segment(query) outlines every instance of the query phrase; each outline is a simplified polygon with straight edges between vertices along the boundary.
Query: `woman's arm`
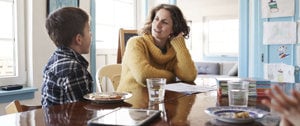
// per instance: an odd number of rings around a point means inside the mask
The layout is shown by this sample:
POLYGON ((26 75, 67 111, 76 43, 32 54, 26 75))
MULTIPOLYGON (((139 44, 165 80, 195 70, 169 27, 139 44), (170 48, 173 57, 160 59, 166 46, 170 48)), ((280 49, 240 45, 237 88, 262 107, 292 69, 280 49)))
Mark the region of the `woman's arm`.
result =
POLYGON ((171 44, 173 47, 176 53, 177 63, 175 66, 174 70, 175 74, 180 80, 189 82, 193 82, 195 79, 197 75, 197 71, 188 49, 187 48, 185 44, 185 42, 184 38, 181 34, 171 40, 171 44))

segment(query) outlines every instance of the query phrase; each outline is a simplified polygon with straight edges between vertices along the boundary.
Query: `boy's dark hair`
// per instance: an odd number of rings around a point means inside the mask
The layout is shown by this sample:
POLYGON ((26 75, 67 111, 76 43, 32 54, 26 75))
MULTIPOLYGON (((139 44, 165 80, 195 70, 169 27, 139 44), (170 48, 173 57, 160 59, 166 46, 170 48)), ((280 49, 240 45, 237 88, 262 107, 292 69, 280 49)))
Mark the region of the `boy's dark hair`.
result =
POLYGON ((190 29, 186 22, 186 21, 181 11, 176 5, 164 4, 160 4, 151 10, 149 17, 146 22, 144 26, 144 27, 141 32, 147 34, 151 34, 152 23, 156 15, 157 11, 161 10, 159 9, 164 9, 170 12, 173 23, 173 35, 172 33, 171 37, 175 37, 176 36, 180 33, 183 33, 183 35, 185 38, 189 38, 189 35, 190 29))
POLYGON ((83 35, 83 30, 85 26, 85 25, 89 20, 89 16, 86 12, 79 8, 73 7, 65 7, 60 9, 59 9, 49 15, 46 21, 45 25, 49 36, 54 43, 57 47, 61 46, 65 46, 67 47, 69 46, 76 35, 79 34, 83 35))

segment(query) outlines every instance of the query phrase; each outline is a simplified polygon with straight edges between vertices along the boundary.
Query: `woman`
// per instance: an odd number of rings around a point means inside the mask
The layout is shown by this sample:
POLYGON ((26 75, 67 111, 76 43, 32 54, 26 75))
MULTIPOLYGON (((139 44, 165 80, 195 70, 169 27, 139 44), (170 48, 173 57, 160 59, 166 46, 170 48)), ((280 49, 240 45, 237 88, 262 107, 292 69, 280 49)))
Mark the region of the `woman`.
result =
POLYGON ((287 96, 278 86, 274 86, 273 90, 267 90, 266 93, 270 98, 272 101, 271 103, 270 100, 263 100, 262 103, 274 110, 278 112, 281 116, 281 119, 280 126, 300 126, 300 92, 293 90, 292 91, 292 96, 287 96))
POLYGON ((176 81, 176 78, 182 81, 189 82, 193 82, 197 75, 197 71, 195 67, 194 63, 187 48, 186 47, 184 37, 189 38, 189 29, 181 11, 176 5, 161 4, 151 10, 150 16, 148 20, 145 24, 141 32, 143 34, 140 36, 134 37, 128 40, 123 58, 122 65, 122 70, 120 83, 118 87, 117 91, 129 91, 133 93, 133 95, 144 94, 142 93, 147 92, 146 87, 146 78, 153 78, 162 77, 167 79, 167 83, 170 83, 176 81))

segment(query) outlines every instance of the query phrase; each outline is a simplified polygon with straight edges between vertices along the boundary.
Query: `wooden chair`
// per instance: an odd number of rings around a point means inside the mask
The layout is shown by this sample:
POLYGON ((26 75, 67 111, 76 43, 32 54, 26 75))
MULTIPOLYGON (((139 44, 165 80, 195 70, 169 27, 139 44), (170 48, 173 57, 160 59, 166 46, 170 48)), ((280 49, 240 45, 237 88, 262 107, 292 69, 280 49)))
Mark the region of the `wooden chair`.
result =
POLYGON ((42 107, 41 105, 35 106, 22 105, 19 100, 15 100, 13 101, 5 107, 6 114, 8 114, 22 112, 35 109, 42 108, 42 107))
POLYGON ((97 76, 98 78, 96 79, 98 90, 104 92, 102 91, 107 91, 107 87, 105 90, 103 89, 104 85, 103 80, 104 77, 108 78, 111 82, 114 90, 116 90, 119 84, 121 74, 121 70, 122 68, 121 64, 112 64, 104 66, 97 71, 97 76))
POLYGON ((120 28, 119 33, 119 39, 118 48, 117 63, 122 63, 122 58, 124 54, 127 41, 128 41, 128 39, 134 36, 137 36, 138 34, 137 30, 132 30, 120 28))

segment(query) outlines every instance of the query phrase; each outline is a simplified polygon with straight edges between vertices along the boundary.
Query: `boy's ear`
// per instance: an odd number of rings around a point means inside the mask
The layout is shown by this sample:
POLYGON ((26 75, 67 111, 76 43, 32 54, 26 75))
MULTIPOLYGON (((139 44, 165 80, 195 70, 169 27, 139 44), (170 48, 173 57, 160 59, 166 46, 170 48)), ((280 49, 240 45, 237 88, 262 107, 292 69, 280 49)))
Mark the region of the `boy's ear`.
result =
POLYGON ((75 37, 75 43, 79 45, 83 44, 82 43, 82 36, 79 34, 78 33, 75 37))

